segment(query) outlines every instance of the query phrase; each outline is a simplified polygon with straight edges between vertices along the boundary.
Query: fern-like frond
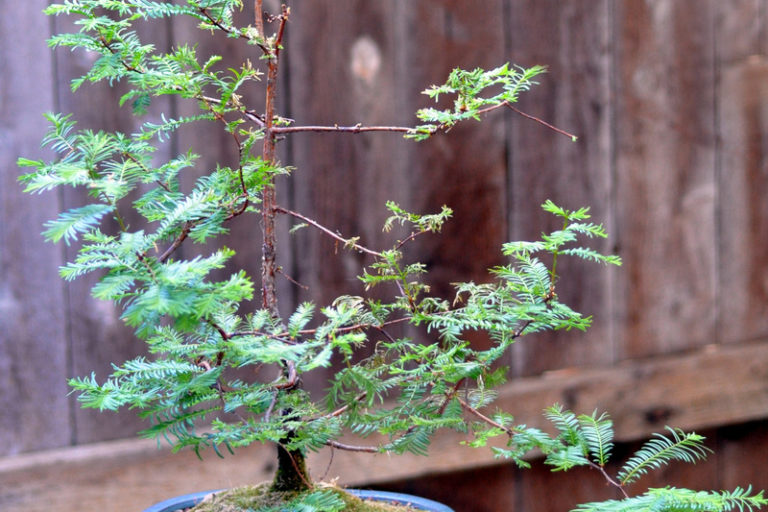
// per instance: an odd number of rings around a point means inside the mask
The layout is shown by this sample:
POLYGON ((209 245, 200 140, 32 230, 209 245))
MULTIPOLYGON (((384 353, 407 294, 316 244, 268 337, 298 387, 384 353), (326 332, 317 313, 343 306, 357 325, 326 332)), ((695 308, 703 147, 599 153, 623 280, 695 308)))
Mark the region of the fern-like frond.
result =
POLYGON ((560 433, 560 439, 568 446, 578 447, 583 456, 587 454, 587 444, 584 438, 579 419, 573 412, 566 410, 559 404, 555 404, 545 410, 544 416, 557 428, 560 433))
POLYGON ((581 504, 571 512, 654 512, 658 511, 669 512, 728 512, 734 510, 741 512, 751 512, 768 505, 768 499, 764 498, 762 491, 753 495, 750 486, 746 489, 738 488, 732 491, 697 491, 669 487, 657 489, 649 489, 646 493, 621 500, 610 500, 581 504))
POLYGON ((652 469, 656 469, 675 460, 691 463, 704 459, 710 450, 703 445, 704 437, 694 433, 686 433, 679 429, 667 427, 670 433, 669 437, 657 433, 654 438, 650 440, 628 460, 618 474, 618 478, 621 484, 625 485, 635 481, 652 469))
POLYGON ((612 421, 606 413, 603 413, 598 416, 596 411, 591 415, 580 415, 578 418, 584 440, 591 456, 600 466, 605 465, 609 460, 613 446, 613 437, 614 433, 612 421))
POLYGON ((552 472, 562 471, 566 471, 574 467, 589 465, 589 461, 583 452, 582 446, 569 445, 560 447, 548 455, 545 460, 545 464, 553 466, 552 472))
POLYGON ((47 229, 43 232, 45 238, 56 243, 63 238, 67 245, 77 238, 77 234, 88 231, 99 225, 103 216, 115 209, 112 205, 99 203, 94 203, 82 207, 71 209, 60 214, 56 220, 50 221, 45 224, 47 229))
MULTIPOLYGON (((338 512, 345 509, 345 504, 338 494, 330 490, 318 490, 308 494, 304 494, 274 509, 275 512, 285 510, 289 510, 299 512, 338 512)), ((272 512, 273 508, 269 508, 266 512, 272 512)))
POLYGON ((407 452, 425 456, 428 454, 428 449, 433 431, 427 428, 418 427, 393 441, 385 447, 386 451, 391 451, 400 454, 407 452))

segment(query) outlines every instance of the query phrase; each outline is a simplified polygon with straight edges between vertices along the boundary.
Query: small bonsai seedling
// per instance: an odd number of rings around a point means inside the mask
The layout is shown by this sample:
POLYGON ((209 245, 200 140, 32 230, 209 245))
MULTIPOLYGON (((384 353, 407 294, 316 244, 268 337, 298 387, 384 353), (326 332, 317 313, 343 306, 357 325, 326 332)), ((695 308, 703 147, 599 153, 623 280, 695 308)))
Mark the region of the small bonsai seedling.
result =
MULTIPOLYGON (((34 169, 20 178, 30 193, 77 186, 89 191, 91 202, 68 210, 46 225, 46 239, 80 244, 77 254, 60 272, 68 280, 96 272, 101 276, 91 293, 120 306, 123 319, 146 344, 150 355, 116 365, 109 379, 75 378, 70 381, 84 407, 114 410, 128 405, 152 422, 143 435, 168 439, 175 449, 229 451, 254 443, 273 443, 277 448, 277 471, 267 490, 302 510, 345 510, 344 498, 312 481, 305 466, 307 453, 327 447, 350 451, 426 454, 432 434, 446 428, 472 433, 473 445, 485 446, 491 438, 504 438, 506 447, 493 450, 523 466, 530 450, 540 449, 557 470, 585 464, 596 468, 624 494, 621 501, 584 505, 578 510, 652 509, 660 503, 672 503, 674 510, 723 510, 763 505, 763 497, 739 490, 732 493, 698 493, 676 489, 652 490, 639 497, 628 497, 623 487, 650 469, 674 459, 693 461, 703 456, 702 437, 674 430, 649 442, 614 479, 603 470, 612 446, 612 426, 606 415, 578 416, 556 407, 547 411, 559 433, 557 437, 514 423, 511 415, 492 409, 496 388, 507 380, 499 360, 520 337, 543 330, 586 329, 591 321, 560 301, 555 286, 560 283, 558 261, 565 256, 616 265, 621 260, 581 245, 584 239, 607 236, 601 225, 590 222, 587 207, 569 211, 547 200, 542 209, 557 218, 562 227, 534 242, 510 242, 501 248, 509 263, 490 270, 488 283, 457 283, 455 301, 431 295, 423 275, 427 269, 403 256, 415 238, 439 231, 452 214, 449 208, 430 214, 412 213, 389 201, 385 230, 400 224, 407 233, 390 247, 380 250, 279 203, 276 180, 289 178, 292 169, 277 158, 277 144, 297 132, 393 132, 418 141, 443 133, 458 123, 509 110, 544 68, 521 68, 506 64, 492 70, 453 70, 445 83, 424 91, 437 105, 419 110, 416 126, 302 126, 278 112, 279 70, 290 9, 284 3, 277 13, 265 13, 260 0, 254 0, 254 18, 240 24, 241 0, 188 0, 177 2, 142 0, 70 0, 47 7, 46 14, 76 16, 80 31, 53 36, 49 44, 88 51, 98 55, 89 71, 71 84, 74 91, 88 82, 121 83, 128 88, 119 101, 141 117, 156 97, 170 95, 199 106, 198 114, 145 122, 135 134, 79 130, 70 115, 46 114, 52 126, 42 141, 58 155, 54 161, 19 159, 19 165, 34 169), (276 218, 286 216, 369 258, 359 277, 367 295, 342 295, 329 304, 302 303, 284 318, 278 308, 276 218), (246 62, 225 62, 221 55, 200 59, 193 44, 179 45, 165 53, 141 41, 132 26, 152 18, 192 17, 203 30, 241 41, 254 51, 246 62), (173 132, 193 123, 226 132, 237 153, 236 163, 201 172, 193 149, 162 162, 153 156, 173 132), (261 276, 250 276, 230 265, 233 252, 219 241, 233 219, 247 216, 262 230, 261 276), (303 374, 333 365, 337 367, 323 398, 315 399, 301 386, 303 374), (247 101, 246 88, 260 80, 266 93, 258 106, 247 101), (493 343, 480 350, 466 340, 467 332, 484 331, 493 343), (179 248, 197 243, 205 253, 185 259, 179 248), (126 209, 145 219, 141 226, 128 226, 126 209), (409 324, 418 337, 396 336, 396 327, 409 324), (341 439, 348 432, 364 439, 357 445, 341 439), (247 304, 258 293, 262 305, 248 312, 247 304), (382 434, 384 442, 364 444, 366 436, 382 434)), ((239 510, 284 510, 289 504, 241 502, 239 510)))

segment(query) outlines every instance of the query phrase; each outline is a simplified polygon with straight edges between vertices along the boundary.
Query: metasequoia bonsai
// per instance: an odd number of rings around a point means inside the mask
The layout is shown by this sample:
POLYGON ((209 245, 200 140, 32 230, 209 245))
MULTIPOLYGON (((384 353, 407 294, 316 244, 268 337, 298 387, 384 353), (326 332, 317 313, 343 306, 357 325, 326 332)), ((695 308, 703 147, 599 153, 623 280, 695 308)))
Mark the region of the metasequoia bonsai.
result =
POLYGON ((452 70, 445 83, 425 90, 436 106, 418 111, 416 126, 303 126, 278 112, 279 70, 290 10, 284 3, 276 13, 264 12, 261 0, 254 0, 254 17, 242 24, 242 0, 69 0, 46 8, 47 15, 74 15, 80 31, 52 36, 49 44, 87 51, 97 55, 90 70, 72 82, 73 91, 92 81, 127 87, 118 102, 142 117, 155 98, 166 95, 198 105, 199 113, 184 117, 164 113, 160 122, 146 122, 133 134, 78 129, 70 115, 46 114, 51 126, 42 143, 58 155, 53 161, 19 160, 19 165, 35 169, 20 178, 29 192, 44 192, 61 186, 87 189, 91 201, 65 211, 46 225, 45 238, 80 243, 77 255, 60 270, 67 281, 96 271, 101 276, 91 293, 120 306, 123 319, 146 344, 150 355, 116 365, 107 381, 92 376, 70 380, 84 407, 114 410, 129 405, 152 422, 143 435, 164 437, 177 449, 234 449, 256 442, 276 445, 278 464, 271 491, 288 492, 302 510, 342 510, 340 497, 315 487, 306 469, 306 453, 327 447, 352 451, 426 454, 431 436, 443 427, 471 433, 473 446, 485 446, 493 437, 505 440, 491 449, 525 467, 528 452, 539 448, 556 470, 589 464, 619 490, 617 501, 583 505, 582 511, 673 504, 673 510, 722 510, 763 505, 763 496, 739 489, 729 494, 658 488, 630 498, 624 488, 647 471, 673 460, 695 461, 705 454, 701 436, 676 430, 652 440, 613 478, 605 472, 614 432, 606 414, 578 416, 555 405, 546 412, 558 432, 554 435, 514 423, 511 414, 493 409, 494 389, 506 381, 506 369, 497 364, 510 346, 525 335, 545 330, 586 329, 591 321, 558 300, 559 260, 569 256, 613 265, 621 261, 582 245, 583 239, 606 236, 601 225, 589 222, 588 208, 569 210, 547 201, 542 209, 559 219, 560 228, 534 242, 510 242, 501 248, 509 264, 490 269, 487 283, 457 283, 455 298, 434 297, 424 283, 425 265, 408 261, 403 255, 414 238, 439 231, 452 214, 449 208, 433 214, 414 214, 389 201, 385 230, 399 224, 406 234, 389 248, 373 249, 359 239, 283 206, 276 194, 276 180, 289 178, 292 169, 277 157, 278 142, 296 132, 395 132, 418 141, 444 133, 457 123, 510 110, 544 68, 505 65, 489 70, 452 70), (278 310, 276 220, 280 215, 294 218, 298 226, 317 229, 348 249, 368 257, 359 277, 368 296, 342 295, 329 304, 302 303, 286 318, 278 310), (254 51, 245 62, 226 62, 221 55, 200 59, 193 44, 180 44, 166 53, 140 40, 132 24, 170 16, 193 18, 203 30, 240 41, 254 51), (194 147, 164 162, 154 156, 174 132, 192 123, 226 132, 238 155, 234 164, 201 170, 194 147), (261 230, 261 276, 231 268, 232 251, 219 242, 233 218, 250 217, 255 231, 261 230), (301 384, 305 373, 334 364, 336 369, 322 398, 313 400, 301 384), (484 349, 473 348, 464 335, 480 330, 493 342, 484 349), (246 93, 255 80, 264 83, 264 101, 252 105, 246 93), (143 217, 145 223, 132 227, 125 219, 127 209, 143 217), (182 257, 180 247, 198 243, 197 257, 182 257), (262 307, 248 312, 247 304, 258 293, 262 307), (355 445, 340 439, 349 432, 364 440, 355 445), (398 327, 408 324, 417 337, 403 337, 398 327), (385 441, 364 443, 367 436, 376 432, 385 441))

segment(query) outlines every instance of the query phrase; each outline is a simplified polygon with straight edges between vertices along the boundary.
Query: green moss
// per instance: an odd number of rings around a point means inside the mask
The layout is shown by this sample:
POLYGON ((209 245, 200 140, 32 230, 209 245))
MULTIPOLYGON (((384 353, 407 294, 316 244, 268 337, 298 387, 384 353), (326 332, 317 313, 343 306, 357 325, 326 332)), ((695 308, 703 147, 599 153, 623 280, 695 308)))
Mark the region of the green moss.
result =
MULTIPOLYGON (((278 508, 299 498, 301 493, 295 492, 279 492, 270 490, 270 483, 265 483, 255 486, 241 487, 217 493, 208 497, 200 504, 190 510, 190 512, 259 512, 260 509, 278 512, 290 512, 289 510, 278 508)), ((345 492, 340 488, 329 485, 319 485, 315 490, 326 490, 337 494, 345 504, 342 512, 418 512, 417 509, 405 506, 395 505, 367 500, 362 500, 345 492)))

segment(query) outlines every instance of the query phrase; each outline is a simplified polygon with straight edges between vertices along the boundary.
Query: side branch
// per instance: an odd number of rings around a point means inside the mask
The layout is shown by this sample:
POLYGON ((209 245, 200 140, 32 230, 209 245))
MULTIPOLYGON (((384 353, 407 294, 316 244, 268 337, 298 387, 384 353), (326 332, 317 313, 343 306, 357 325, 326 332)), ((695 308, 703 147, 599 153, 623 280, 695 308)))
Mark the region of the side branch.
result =
POLYGON ((396 248, 398 250, 411 241, 422 234, 431 233, 433 229, 427 228, 422 231, 413 232, 408 236, 402 240, 398 242, 396 248))
MULTIPOLYGON (((417 129, 415 127, 393 126, 365 126, 360 123, 353 126, 324 125, 286 126, 276 126, 272 128, 272 132, 276 134, 282 134, 306 132, 322 132, 345 133, 380 132, 411 133, 415 133, 417 129)), ((520 115, 528 119, 536 122, 556 132, 572 139, 576 141, 577 136, 561 129, 537 117, 520 110, 510 102, 505 100, 500 103, 476 111, 478 115, 484 115, 504 107, 508 108, 520 115)), ((434 126, 432 133, 448 130, 451 126, 439 124, 434 126)))
MULTIPOLYGON (((399 318, 384 322, 378 325, 374 324, 368 324, 360 323, 338 328, 331 331, 335 334, 345 333, 368 329, 374 329, 391 339, 391 336, 383 329, 385 327, 410 321, 410 318, 399 318)), ((236 331, 228 334, 229 337, 248 336, 261 336, 288 344, 295 344, 297 340, 289 339, 290 333, 286 331, 276 334, 272 334, 260 331, 236 331)), ((302 336, 311 336, 317 333, 319 329, 307 329, 297 331, 297 335, 302 336)))
POLYGON ((409 127, 391 126, 364 126, 359 123, 353 126, 340 126, 336 125, 330 126, 311 125, 305 126, 287 126, 273 127, 272 131, 277 134, 295 133, 302 132, 325 132, 348 133, 377 132, 389 132, 406 133, 413 132, 414 128, 409 127))
POLYGON ((507 435, 511 436, 515 433, 513 430, 495 421, 481 413, 480 411, 470 405, 464 400, 459 397, 456 397, 463 409, 477 417, 484 422, 491 426, 499 429, 505 432, 507 435))
POLYGON ((299 219, 308 224, 318 229, 329 236, 347 246, 359 251, 376 257, 382 257, 382 253, 372 250, 358 244, 352 239, 347 239, 325 227, 313 220, 297 212, 277 206, 275 206, 274 211, 292 216, 299 219))
POLYGON ((382 451, 378 447, 368 446, 359 446, 346 444, 338 442, 333 440, 326 441, 326 445, 330 447, 347 451, 359 452, 374 453, 378 453, 382 451))
POLYGON ((574 141, 579 137, 556 127, 539 118, 526 113, 520 110, 507 101, 502 104, 507 107, 513 111, 526 118, 534 121, 541 124, 557 133, 561 134, 570 138, 574 141))

